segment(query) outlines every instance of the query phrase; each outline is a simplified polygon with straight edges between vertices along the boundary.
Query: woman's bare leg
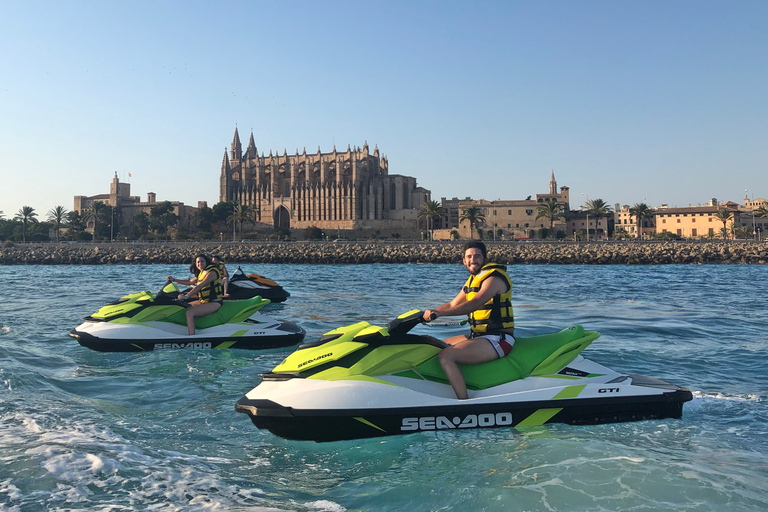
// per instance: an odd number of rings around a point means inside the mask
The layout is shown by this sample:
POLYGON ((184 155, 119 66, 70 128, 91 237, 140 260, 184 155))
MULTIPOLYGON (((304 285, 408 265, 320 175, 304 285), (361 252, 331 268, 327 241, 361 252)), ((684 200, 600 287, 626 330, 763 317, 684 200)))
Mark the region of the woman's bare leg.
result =
POLYGON ((195 305, 187 309, 186 314, 186 318, 188 329, 188 334, 191 336, 195 334, 195 318, 205 316, 218 310, 221 306, 221 304, 217 302, 202 303, 204 304, 195 305))

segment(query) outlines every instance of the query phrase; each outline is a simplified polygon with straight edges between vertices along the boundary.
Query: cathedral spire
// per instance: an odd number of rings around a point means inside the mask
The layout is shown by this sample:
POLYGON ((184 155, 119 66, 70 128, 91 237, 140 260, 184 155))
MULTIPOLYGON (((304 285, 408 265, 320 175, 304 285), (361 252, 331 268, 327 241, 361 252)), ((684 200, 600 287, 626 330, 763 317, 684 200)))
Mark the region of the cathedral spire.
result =
POLYGON ((221 172, 221 176, 226 176, 226 173, 231 169, 230 166, 229 160, 226 147, 225 147, 224 151, 224 155, 222 163, 221 172))
POLYGON ((241 144, 237 127, 236 126, 235 132, 231 146, 231 154, 230 159, 234 161, 235 160, 240 160, 242 155, 242 151, 241 144))
POLYGON ((552 170, 550 185, 550 192, 548 192, 552 195, 556 195, 558 193, 557 190, 557 183, 555 179, 554 170, 552 170))
POLYGON ((258 154, 253 135, 253 132, 251 132, 247 149, 246 150, 246 159, 258 158, 258 154))

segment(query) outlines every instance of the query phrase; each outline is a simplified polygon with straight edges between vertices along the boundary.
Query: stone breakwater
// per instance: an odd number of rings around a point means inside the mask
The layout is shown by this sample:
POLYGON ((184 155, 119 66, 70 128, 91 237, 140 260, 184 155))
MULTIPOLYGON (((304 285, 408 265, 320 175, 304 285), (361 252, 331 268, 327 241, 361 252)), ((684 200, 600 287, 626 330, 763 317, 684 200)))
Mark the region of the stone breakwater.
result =
MULTIPOLYGON (((142 244, 117 243, 113 244, 23 244, 0 248, 0 264, 68 265, 77 264, 189 264, 196 254, 219 254, 225 261, 238 263, 323 264, 413 263, 460 263, 462 243, 373 242, 324 242, 188 243, 181 242, 142 244)), ((646 265, 669 264, 765 264, 768 260, 768 242, 727 242, 719 241, 697 242, 677 242, 620 242, 562 243, 554 242, 500 243, 486 242, 491 258, 496 262, 508 264, 635 264, 646 265)))

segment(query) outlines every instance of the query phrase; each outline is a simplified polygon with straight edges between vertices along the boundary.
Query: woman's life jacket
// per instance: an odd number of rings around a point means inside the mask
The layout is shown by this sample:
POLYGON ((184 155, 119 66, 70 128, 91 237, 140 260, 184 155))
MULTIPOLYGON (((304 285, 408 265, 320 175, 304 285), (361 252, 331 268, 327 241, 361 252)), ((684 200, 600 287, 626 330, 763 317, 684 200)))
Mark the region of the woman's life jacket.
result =
POLYGON ((215 280, 205 285, 197 294, 201 303, 206 303, 219 298, 223 295, 223 286, 221 282, 221 273, 216 265, 210 264, 198 275, 197 283, 203 282, 210 272, 215 272, 217 276, 215 280))
POLYGON ((468 301, 472 299, 479 291, 483 282, 494 275, 501 278, 507 283, 507 291, 491 298, 484 306, 469 314, 469 322, 472 332, 480 334, 486 333, 491 334, 506 332, 512 334, 514 326, 513 308, 511 303, 512 291, 512 285, 511 280, 506 272, 506 266, 494 263, 489 263, 484 265, 476 276, 470 275, 463 289, 468 301))

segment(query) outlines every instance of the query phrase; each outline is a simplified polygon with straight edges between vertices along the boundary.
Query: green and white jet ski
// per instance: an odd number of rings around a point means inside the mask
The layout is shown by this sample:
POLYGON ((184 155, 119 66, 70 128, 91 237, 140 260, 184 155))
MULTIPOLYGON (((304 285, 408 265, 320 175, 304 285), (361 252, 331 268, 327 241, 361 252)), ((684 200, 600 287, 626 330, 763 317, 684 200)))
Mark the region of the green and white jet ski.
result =
POLYGON ((405 434, 413 432, 478 428, 535 426, 550 423, 581 425, 682 417, 683 403, 693 399, 690 390, 653 378, 616 372, 581 356, 580 352, 599 336, 598 332, 573 326, 556 333, 525 337, 518 336, 509 356, 483 364, 462 366, 470 397, 466 401, 457 399, 439 363, 437 353, 447 345, 434 337, 408 333, 422 319, 423 311, 410 311, 390 323, 388 329, 362 322, 331 330, 316 342, 302 345, 269 373, 263 374, 261 383, 236 402, 236 411, 249 415, 255 426, 287 439, 310 440, 320 442, 405 434))
POLYGON ((147 291, 130 294, 109 303, 90 316, 86 317, 84 323, 70 331, 70 336, 76 338, 81 345, 97 351, 114 352, 132 352, 165 349, 220 349, 227 348, 250 349, 272 349, 292 346, 302 342, 306 332, 294 322, 280 321, 258 312, 271 301, 258 296, 240 301, 225 301, 219 310, 211 314, 196 318, 196 335, 188 335, 185 310, 191 306, 178 298, 180 288, 174 283, 168 282, 158 294, 147 291))

